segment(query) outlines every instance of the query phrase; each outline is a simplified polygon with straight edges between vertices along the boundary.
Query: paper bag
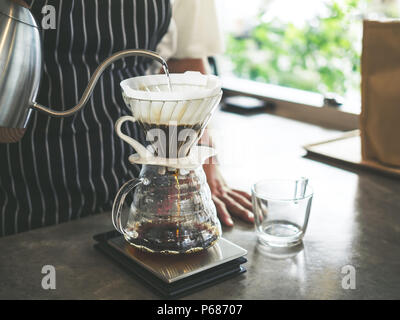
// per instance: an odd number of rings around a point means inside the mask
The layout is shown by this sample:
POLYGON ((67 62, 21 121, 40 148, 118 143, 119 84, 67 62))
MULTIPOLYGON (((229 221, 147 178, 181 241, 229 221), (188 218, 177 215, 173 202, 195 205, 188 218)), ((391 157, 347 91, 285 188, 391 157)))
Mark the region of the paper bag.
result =
POLYGON ((360 126, 363 160, 376 162, 388 166, 400 167, 400 21, 389 21, 385 22, 375 21, 364 21, 363 46, 361 63, 362 85, 361 83, 362 99, 362 110, 360 118, 360 126))

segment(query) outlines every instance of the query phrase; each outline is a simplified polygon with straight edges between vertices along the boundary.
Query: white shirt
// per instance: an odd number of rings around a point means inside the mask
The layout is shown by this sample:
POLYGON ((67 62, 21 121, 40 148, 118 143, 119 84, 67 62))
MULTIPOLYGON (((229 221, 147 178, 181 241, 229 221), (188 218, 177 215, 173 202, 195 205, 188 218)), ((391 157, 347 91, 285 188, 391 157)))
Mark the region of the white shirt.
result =
POLYGON ((179 59, 186 58, 204 58, 220 54, 224 52, 224 44, 222 32, 218 19, 215 0, 171 0, 172 6, 172 16, 168 31, 157 47, 157 52, 166 60, 173 58, 179 59))

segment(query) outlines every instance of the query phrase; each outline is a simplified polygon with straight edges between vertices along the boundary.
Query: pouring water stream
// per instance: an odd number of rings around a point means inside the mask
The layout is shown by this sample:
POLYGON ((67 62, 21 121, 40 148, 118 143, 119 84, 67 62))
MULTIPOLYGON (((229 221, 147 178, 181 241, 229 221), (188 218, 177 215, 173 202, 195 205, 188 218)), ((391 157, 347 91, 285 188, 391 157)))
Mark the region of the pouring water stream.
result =
POLYGON ((169 91, 172 92, 172 85, 170 76, 167 63, 164 61, 162 64, 162 66, 163 70, 167 77, 168 81, 168 83, 169 91))

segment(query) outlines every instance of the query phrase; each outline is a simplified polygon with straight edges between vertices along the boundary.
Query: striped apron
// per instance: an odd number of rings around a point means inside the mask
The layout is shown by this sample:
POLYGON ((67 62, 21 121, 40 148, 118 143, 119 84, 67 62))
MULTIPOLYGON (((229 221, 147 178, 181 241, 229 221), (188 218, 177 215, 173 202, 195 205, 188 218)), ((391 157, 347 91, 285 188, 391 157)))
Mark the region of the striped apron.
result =
MULTIPOLYGON (((57 224, 111 209, 112 203, 118 189, 125 181, 138 175, 139 168, 128 163, 128 156, 133 153, 132 149, 118 138, 114 131, 114 123, 119 117, 130 113, 123 101, 119 84, 123 79, 144 74, 151 61, 142 58, 130 57, 116 62, 105 71, 94 89, 92 97, 82 110, 69 118, 52 118, 37 112, 33 113, 23 140, 14 144, 0 144, 0 237, 40 227, 57 224)), ((54 6, 56 14, 56 29, 42 30, 44 65, 37 101, 56 110, 65 110, 77 104, 87 85, 91 75, 99 64, 112 53, 128 48, 154 49, 167 31, 171 16, 171 6, 168 0, 27 0, 39 25, 43 19, 42 8, 46 5, 54 6)), ((143 135, 135 125, 123 129, 131 136, 143 141, 143 135)))

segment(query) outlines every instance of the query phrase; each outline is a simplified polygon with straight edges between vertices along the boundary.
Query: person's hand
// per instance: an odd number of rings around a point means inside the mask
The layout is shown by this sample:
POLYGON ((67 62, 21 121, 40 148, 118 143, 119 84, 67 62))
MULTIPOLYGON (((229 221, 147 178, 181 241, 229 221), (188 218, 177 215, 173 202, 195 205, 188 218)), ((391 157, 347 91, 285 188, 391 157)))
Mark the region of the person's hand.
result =
MULTIPOLYGON (((225 225, 229 226, 233 226, 233 222, 231 218, 231 214, 241 219, 250 223, 254 223, 254 216, 252 212, 251 196, 245 192, 229 188, 219 172, 216 164, 211 163, 209 164, 204 164, 203 167, 207 177, 207 181, 211 190, 212 198, 215 204, 220 221, 225 225)), ((204 59, 170 59, 168 62, 169 73, 179 73, 187 71, 198 71, 206 75, 206 68, 204 64, 204 59)), ((209 139, 206 129, 201 139, 205 145, 213 146, 209 139)), ((161 69, 160 72, 164 72, 161 69)))
POLYGON ((216 164, 204 164, 203 167, 207 177, 207 181, 209 185, 214 203, 216 207, 219 219, 225 226, 233 226, 234 224, 231 218, 231 214, 249 223, 254 223, 254 217, 252 210, 251 196, 246 192, 229 188, 222 177, 216 164))

